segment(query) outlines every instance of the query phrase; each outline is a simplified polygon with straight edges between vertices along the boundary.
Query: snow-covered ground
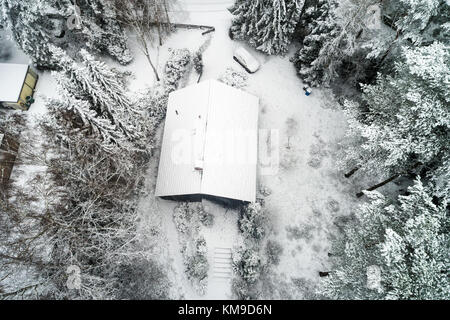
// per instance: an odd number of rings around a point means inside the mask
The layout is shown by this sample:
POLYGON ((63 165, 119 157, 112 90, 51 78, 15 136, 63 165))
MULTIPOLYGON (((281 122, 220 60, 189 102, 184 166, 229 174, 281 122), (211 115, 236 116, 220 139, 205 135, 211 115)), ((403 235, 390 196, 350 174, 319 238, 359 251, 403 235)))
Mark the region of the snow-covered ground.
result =
POLYGON ((349 214, 354 198, 349 186, 336 166, 336 159, 339 143, 345 134, 346 120, 337 103, 327 91, 315 90, 311 96, 306 97, 302 89, 303 85, 296 75, 294 67, 287 57, 271 57, 264 62, 261 71, 250 77, 249 91, 261 98, 260 128, 279 131, 279 153, 280 165, 277 173, 259 176, 261 184, 272 192, 266 199, 267 211, 270 217, 272 232, 270 237, 281 243, 284 249, 277 271, 281 277, 289 279, 296 278, 314 281, 318 281, 318 271, 327 271, 327 256, 329 245, 328 232, 332 226, 332 219, 339 213, 349 214), (287 119, 296 124, 296 129, 290 129, 288 146, 288 126, 287 119))

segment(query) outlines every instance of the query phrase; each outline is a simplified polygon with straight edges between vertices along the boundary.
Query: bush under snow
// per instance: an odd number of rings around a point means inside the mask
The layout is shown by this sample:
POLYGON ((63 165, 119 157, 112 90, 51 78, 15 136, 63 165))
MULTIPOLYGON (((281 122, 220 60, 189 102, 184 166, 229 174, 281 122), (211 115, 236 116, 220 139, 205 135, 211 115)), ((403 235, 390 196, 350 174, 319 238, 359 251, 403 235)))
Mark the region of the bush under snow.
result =
POLYGON ((191 55, 189 49, 170 49, 170 57, 167 62, 164 70, 165 76, 164 82, 170 92, 171 91, 178 89, 181 81, 188 71, 188 67, 191 61, 191 55))
POLYGON ((247 80, 248 78, 246 74, 242 72, 237 71, 232 68, 227 68, 225 72, 219 77, 219 81, 223 82, 223 83, 236 88, 241 89, 247 86, 247 80))

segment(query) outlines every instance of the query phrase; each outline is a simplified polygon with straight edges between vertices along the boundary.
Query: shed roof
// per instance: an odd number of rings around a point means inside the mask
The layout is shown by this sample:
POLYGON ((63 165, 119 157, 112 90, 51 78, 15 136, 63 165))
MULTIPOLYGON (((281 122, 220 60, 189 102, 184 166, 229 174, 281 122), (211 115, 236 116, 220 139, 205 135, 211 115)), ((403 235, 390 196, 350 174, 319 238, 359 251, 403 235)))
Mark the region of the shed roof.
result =
POLYGON ((28 65, 22 64, 14 64, 0 63, 0 102, 18 102, 22 88, 28 71, 28 65))
POLYGON ((258 98, 243 91, 231 87, 214 80, 209 80, 171 93, 169 97, 156 189, 156 196, 176 196, 196 194, 201 194, 252 202, 256 200, 257 137, 258 125, 258 98))

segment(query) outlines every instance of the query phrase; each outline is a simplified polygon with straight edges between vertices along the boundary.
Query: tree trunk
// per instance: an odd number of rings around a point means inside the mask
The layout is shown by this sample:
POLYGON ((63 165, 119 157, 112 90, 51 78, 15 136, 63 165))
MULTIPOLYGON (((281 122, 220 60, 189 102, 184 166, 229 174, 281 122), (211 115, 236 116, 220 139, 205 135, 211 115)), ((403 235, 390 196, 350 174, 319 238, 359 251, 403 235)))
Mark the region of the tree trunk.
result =
POLYGON ((360 169, 360 167, 356 166, 358 167, 355 167, 347 173, 343 175, 346 177, 347 178, 351 177, 354 173, 360 169))
POLYGON ((158 73, 154 65, 153 64, 149 55, 146 55, 147 59, 148 60, 155 75, 157 81, 159 82, 160 80, 158 73))
MULTIPOLYGON (((385 180, 380 183, 377 184, 371 187, 366 189, 366 191, 371 191, 375 190, 380 187, 383 186, 388 183, 394 180, 400 176, 400 174, 396 174, 385 180)), ((356 194, 356 195, 358 198, 363 196, 364 194, 362 191, 356 194)))
POLYGON ((147 44, 144 37, 141 36, 141 43, 143 48, 142 48, 145 55, 155 75, 157 81, 159 82, 160 80, 157 70, 154 65, 151 59, 147 44))
MULTIPOLYGON (((408 173, 412 170, 423 164, 420 162, 416 162, 409 170, 403 173, 394 175, 391 177, 378 184, 375 185, 365 190, 367 191, 371 191, 375 190, 380 187, 394 180, 400 176, 400 175, 408 173)), ((360 197, 364 195, 364 193, 362 192, 360 192, 355 195, 358 197, 360 197)))
POLYGON ((157 24, 158 33, 159 41, 159 45, 161 46, 163 45, 161 31, 162 33, 161 29, 161 25, 158 21, 157 24))
POLYGON ((378 64, 378 66, 381 66, 384 62, 384 61, 387 57, 391 51, 394 44, 398 39, 400 35, 400 31, 397 31, 396 37, 395 38, 389 46, 389 47, 385 53, 383 55, 378 64))

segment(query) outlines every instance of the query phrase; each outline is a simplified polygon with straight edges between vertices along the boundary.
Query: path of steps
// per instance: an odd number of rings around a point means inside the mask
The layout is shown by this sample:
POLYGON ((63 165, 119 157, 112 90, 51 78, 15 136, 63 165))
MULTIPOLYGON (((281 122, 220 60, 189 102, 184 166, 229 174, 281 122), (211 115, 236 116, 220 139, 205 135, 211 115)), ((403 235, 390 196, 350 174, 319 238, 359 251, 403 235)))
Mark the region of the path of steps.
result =
POLYGON ((217 280, 230 280, 232 276, 232 253, 231 248, 214 247, 213 256, 213 278, 217 280))

